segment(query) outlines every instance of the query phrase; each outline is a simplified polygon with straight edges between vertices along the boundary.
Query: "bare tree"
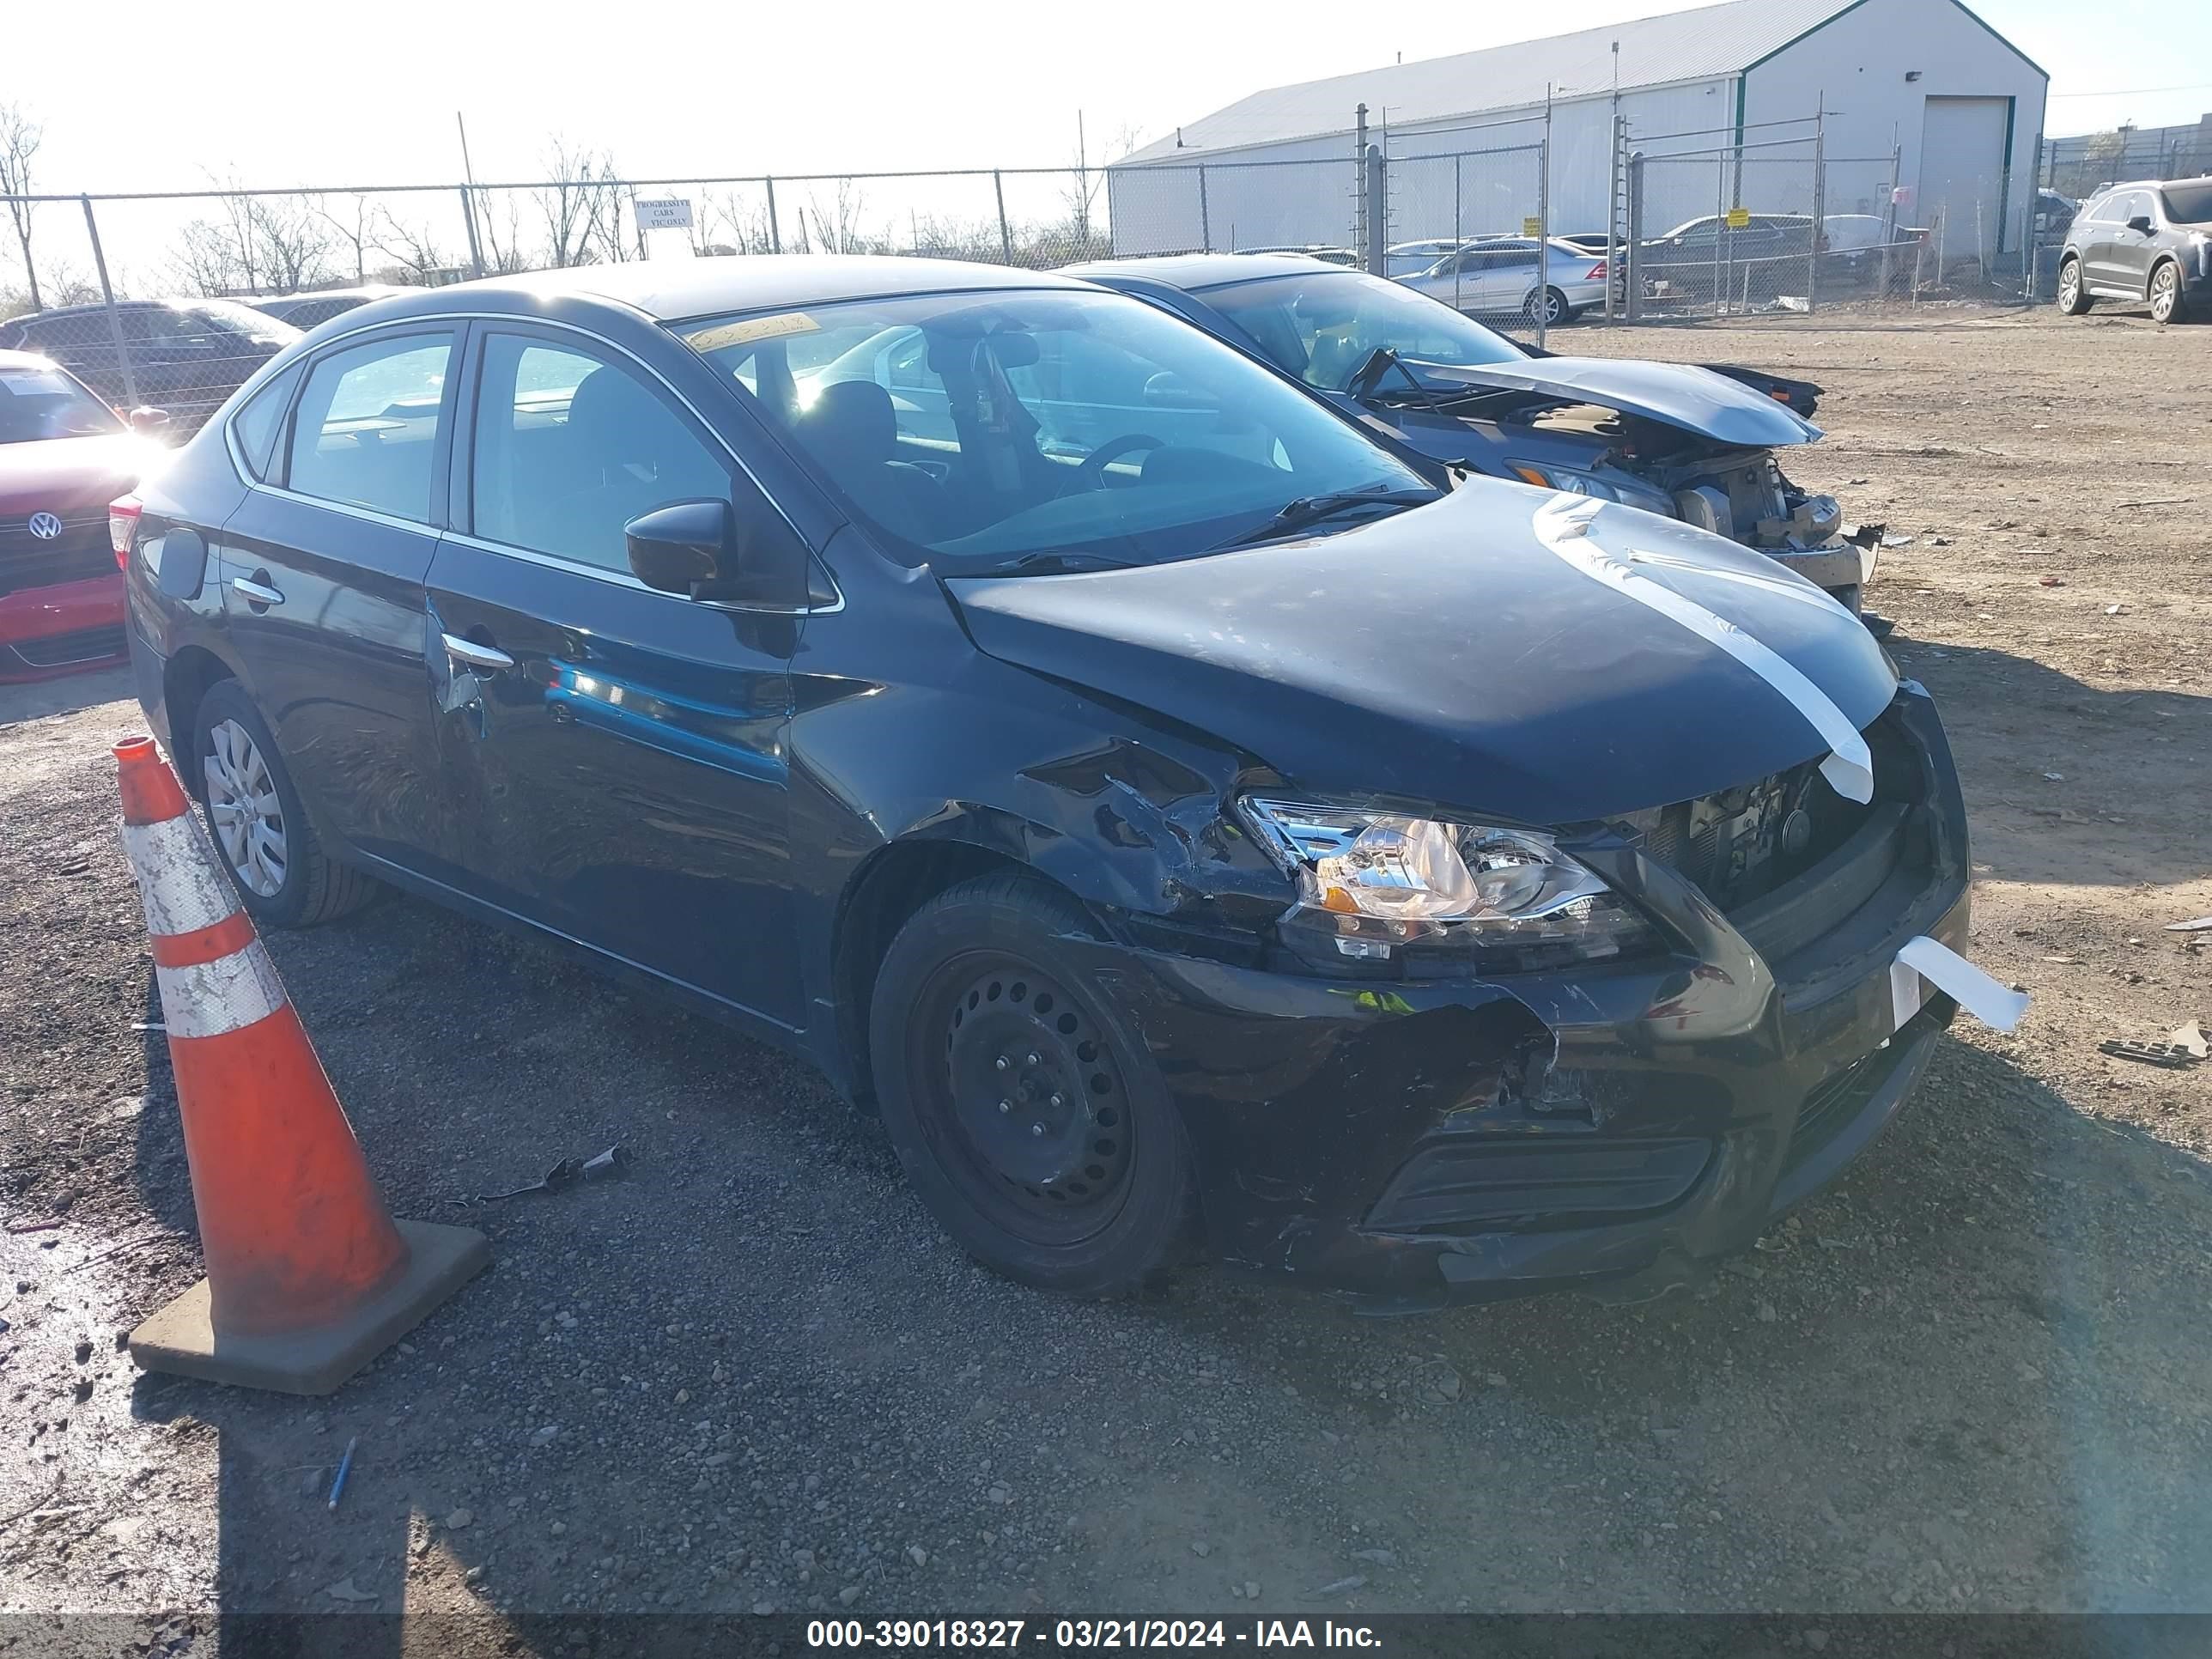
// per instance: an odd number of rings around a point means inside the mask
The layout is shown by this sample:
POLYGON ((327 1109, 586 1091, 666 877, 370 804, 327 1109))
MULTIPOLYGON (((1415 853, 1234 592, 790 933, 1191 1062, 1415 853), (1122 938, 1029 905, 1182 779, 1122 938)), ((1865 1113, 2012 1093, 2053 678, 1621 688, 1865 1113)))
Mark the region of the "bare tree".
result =
POLYGON ((368 280, 367 254, 374 246, 375 205, 368 196, 357 192, 347 198, 349 209, 343 217, 331 211, 326 198, 317 198, 317 211, 331 233, 334 248, 342 244, 352 267, 356 285, 365 284, 368 280))
POLYGON ((774 241, 769 229, 764 197, 730 188, 718 192, 710 189, 702 191, 701 209, 694 237, 694 252, 701 255, 757 254, 773 252, 774 241))
POLYGON ((434 278, 452 266, 445 252, 436 243, 434 232, 426 227, 404 223, 386 208, 379 208, 380 226, 375 229, 374 246, 396 263, 392 274, 403 285, 433 286, 434 278))
POLYGON ((239 293, 290 293, 331 280, 331 241, 325 216, 311 208, 304 197, 238 194, 222 196, 221 217, 192 220, 183 228, 173 260, 179 278, 210 296, 239 293))
MULTIPOLYGON (((0 103, 0 195, 20 197, 31 194, 33 187, 33 163, 42 142, 43 127, 30 119, 20 105, 0 103)), ((24 264, 31 307, 34 310, 41 308, 38 276, 33 256, 33 203, 11 199, 8 204, 24 264)))
POLYGON ((805 252, 817 247, 823 252, 845 253, 872 251, 873 246, 862 234, 860 226, 866 198, 850 177, 837 179, 829 208, 825 210, 819 197, 810 191, 809 203, 799 210, 805 252))
MULTIPOLYGON (((1078 144, 1072 178, 1064 191, 1069 234, 1074 246, 1071 258, 1088 258, 1110 251, 1103 246, 1093 247, 1092 224, 1097 193, 1106 181, 1105 166, 1093 167, 1090 161, 1082 113, 1078 111, 1078 144)), ((1124 158, 1137 148, 1141 136, 1134 126, 1123 125, 1107 143, 1103 149, 1109 162, 1124 158)))
POLYGON ((604 151, 594 153, 556 135, 550 142, 544 161, 552 182, 533 193, 545 225, 550 266, 562 268, 599 262, 599 258, 619 258, 619 204, 612 181, 617 175, 611 156, 604 151))

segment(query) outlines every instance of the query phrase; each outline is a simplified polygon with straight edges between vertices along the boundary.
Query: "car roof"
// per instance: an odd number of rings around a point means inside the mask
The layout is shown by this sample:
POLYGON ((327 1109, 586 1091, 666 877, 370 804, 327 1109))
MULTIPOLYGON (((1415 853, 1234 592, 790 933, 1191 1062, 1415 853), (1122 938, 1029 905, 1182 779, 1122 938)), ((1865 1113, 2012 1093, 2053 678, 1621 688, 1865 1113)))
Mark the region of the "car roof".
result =
POLYGON ((1177 290, 1192 291, 1272 276, 1347 270, 1353 269, 1298 254, 1253 253, 1146 256, 1091 262, 1060 268, 1062 276, 1082 278, 1103 276, 1148 276, 1177 290))
POLYGON ((995 289, 1079 288, 1083 285, 1048 272, 958 261, 902 256, 769 254, 629 262, 494 277, 432 289, 411 289, 377 302, 379 313, 386 317, 465 308, 476 295, 537 301, 577 295, 621 303, 664 322, 757 308, 932 293, 995 289))
POLYGON ((58 368, 52 360, 40 353, 13 349, 0 349, 0 369, 47 370, 58 368))

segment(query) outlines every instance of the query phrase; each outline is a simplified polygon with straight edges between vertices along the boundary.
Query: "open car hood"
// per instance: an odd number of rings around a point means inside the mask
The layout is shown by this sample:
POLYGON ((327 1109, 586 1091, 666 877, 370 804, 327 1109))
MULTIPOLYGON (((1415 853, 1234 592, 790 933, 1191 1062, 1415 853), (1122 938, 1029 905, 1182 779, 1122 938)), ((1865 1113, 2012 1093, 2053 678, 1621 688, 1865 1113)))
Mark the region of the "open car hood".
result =
MULTIPOLYGON (((1828 747, 1799 706, 1710 637, 1586 573, 1538 536, 1534 514, 1560 497, 1522 484, 1478 479, 1437 502, 1334 534, 1156 565, 1083 574, 945 579, 977 648, 1004 661, 1166 717, 1274 768, 1292 788, 1330 796, 1387 794, 1539 825, 1609 817, 1747 784, 1823 755, 1828 747)), ((1890 703, 1898 683, 1859 620, 1803 580, 1749 550, 1671 520, 1614 506, 1600 510, 1590 538, 1784 659, 1861 731, 1890 703)))
POLYGON ((1778 447, 1818 441, 1823 431, 1779 401, 1733 379, 1704 368, 1640 361, 1548 356, 1523 362, 1475 366, 1453 366, 1417 362, 1408 364, 1424 381, 1535 394, 1571 404, 1591 404, 1666 424, 1733 447, 1778 447))

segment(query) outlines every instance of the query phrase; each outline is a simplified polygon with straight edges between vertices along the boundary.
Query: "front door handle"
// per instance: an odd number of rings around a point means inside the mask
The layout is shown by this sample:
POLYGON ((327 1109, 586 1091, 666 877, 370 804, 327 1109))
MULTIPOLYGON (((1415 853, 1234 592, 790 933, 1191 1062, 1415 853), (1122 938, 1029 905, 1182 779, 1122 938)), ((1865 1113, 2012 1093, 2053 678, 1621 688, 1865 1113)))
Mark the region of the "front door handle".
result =
POLYGON ((514 659, 507 653, 449 633, 442 633, 442 642, 450 659, 472 668, 494 672, 509 670, 514 666, 514 659))
POLYGON ((241 576, 233 577, 231 585, 234 592, 252 604, 262 606, 273 606, 284 603, 284 595, 278 590, 262 580, 241 576))

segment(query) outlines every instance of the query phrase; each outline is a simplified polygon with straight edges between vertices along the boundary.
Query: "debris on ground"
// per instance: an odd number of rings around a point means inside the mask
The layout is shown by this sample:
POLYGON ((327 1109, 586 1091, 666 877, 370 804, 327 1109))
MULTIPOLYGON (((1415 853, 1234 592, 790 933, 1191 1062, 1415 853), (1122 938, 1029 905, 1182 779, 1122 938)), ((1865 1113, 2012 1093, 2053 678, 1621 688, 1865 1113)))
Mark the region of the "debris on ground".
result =
POLYGON ((2185 1046, 2174 1043, 2143 1044, 2112 1039, 2098 1043, 2098 1052, 2110 1056, 2169 1069, 2188 1069, 2205 1056, 2185 1046))
POLYGON ((1884 536, 1881 541, 1881 546, 1885 549, 1893 549, 1900 548, 1912 544, 1916 538, 1911 535, 1884 536))
POLYGON ((477 1194, 475 1201, 479 1204, 500 1201, 534 1193, 558 1191, 576 1182, 596 1179, 621 1173, 629 1162, 627 1154, 618 1144, 588 1159, 563 1158, 555 1164, 539 1181, 500 1193, 477 1194))
POLYGON ((1335 1581, 1307 1592, 1306 1599, 1321 1599, 1364 1588, 1367 1582, 1364 1575, 1352 1575, 1335 1581))
POLYGON ((2039 585, 2046 587, 2060 587, 2067 585, 2064 578, 2053 574, 2046 574, 2038 577, 2039 585))
POLYGON ((2174 933, 2191 933, 2212 931, 2212 915, 2165 925, 2165 931, 2174 933))
POLYGON ((2212 1054, 2212 1048, 2199 1022, 2192 1020, 2175 1029, 2168 1036, 2168 1047, 2184 1049, 2198 1060, 2203 1060, 2212 1054))
POLYGON ((21 1235, 58 1229, 65 1224, 60 1217, 44 1217, 27 1221, 11 1222, 5 1224, 4 1231, 11 1235, 21 1235))

